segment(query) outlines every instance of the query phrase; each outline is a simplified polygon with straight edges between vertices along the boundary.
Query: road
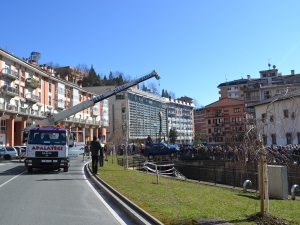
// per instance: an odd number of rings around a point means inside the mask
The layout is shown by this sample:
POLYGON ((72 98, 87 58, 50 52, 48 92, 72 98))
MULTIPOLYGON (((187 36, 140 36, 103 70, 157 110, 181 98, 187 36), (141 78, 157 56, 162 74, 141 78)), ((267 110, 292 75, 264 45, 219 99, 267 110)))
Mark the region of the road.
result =
POLYGON ((86 175, 86 171, 84 171, 84 166, 88 161, 83 162, 81 157, 71 160, 71 165, 68 173, 53 171, 49 172, 35 169, 32 174, 27 173, 27 169, 23 163, 7 161, 0 161, 0 224, 11 225, 26 225, 41 224, 45 225, 60 224, 85 224, 89 225, 98 224, 112 225, 127 224, 135 224, 98 189, 89 179, 86 175))

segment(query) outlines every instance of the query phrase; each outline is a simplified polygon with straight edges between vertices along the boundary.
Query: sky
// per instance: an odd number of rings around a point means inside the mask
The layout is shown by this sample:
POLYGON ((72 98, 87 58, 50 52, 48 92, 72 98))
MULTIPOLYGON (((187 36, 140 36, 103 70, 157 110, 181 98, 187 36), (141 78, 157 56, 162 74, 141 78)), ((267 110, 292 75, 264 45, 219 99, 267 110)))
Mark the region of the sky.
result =
POLYGON ((154 77, 147 81, 144 85, 155 84, 160 94, 164 90, 175 93, 176 99, 185 96, 193 98, 197 107, 208 105, 219 100, 218 85, 224 82, 248 77, 259 78, 259 70, 268 70, 268 63, 275 66, 284 75, 290 74, 293 69, 296 73, 300 73, 299 53, 300 47, 300 19, 299 15, 300 1, 258 0, 116 0, 87 0, 83 1, 75 0, 22 0, 1 1, 1 24, 0 47, 21 58, 28 58, 33 50, 42 54, 38 64, 53 62, 62 66, 76 66, 80 64, 84 64, 95 69, 96 73, 108 76, 110 71, 119 72, 134 79, 145 75, 155 70, 161 78, 158 82, 154 77))

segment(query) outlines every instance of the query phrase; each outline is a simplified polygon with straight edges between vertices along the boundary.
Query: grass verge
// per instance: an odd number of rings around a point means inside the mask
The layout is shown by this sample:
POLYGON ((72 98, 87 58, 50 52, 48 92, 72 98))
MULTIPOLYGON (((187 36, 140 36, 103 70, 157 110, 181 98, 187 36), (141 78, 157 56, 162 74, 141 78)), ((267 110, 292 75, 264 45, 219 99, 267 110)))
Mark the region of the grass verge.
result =
MULTIPOLYGON (((221 187, 207 185, 196 182, 184 181, 166 177, 160 176, 158 185, 156 175, 137 171, 127 170, 113 163, 109 160, 104 162, 104 167, 99 167, 98 172, 100 178, 113 187, 123 195, 166 225, 178 225, 193 224, 192 220, 200 218, 222 218, 234 224, 243 225, 255 224, 256 223, 246 221, 246 217, 260 211, 260 201, 257 193, 247 192, 221 187)), ((273 215, 286 220, 287 224, 300 224, 300 201, 270 199, 269 204, 269 213, 273 215)))

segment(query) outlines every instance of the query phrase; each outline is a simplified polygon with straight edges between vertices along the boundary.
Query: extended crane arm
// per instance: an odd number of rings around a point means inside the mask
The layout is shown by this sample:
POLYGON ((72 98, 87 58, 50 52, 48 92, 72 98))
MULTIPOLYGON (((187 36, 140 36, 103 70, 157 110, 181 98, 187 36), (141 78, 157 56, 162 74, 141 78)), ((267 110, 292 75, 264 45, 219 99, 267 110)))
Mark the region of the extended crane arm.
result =
POLYGON ((90 107, 91 107, 100 101, 109 98, 109 97, 127 89, 142 82, 151 78, 154 77, 157 79, 161 79, 160 78, 154 69, 151 73, 144 76, 135 80, 120 86, 119 86, 112 90, 109 90, 102 94, 98 96, 91 99, 87 100, 63 111, 53 115, 51 115, 45 119, 25 128, 24 130, 25 132, 38 125, 44 124, 45 125, 52 125, 56 124, 64 119, 90 107))

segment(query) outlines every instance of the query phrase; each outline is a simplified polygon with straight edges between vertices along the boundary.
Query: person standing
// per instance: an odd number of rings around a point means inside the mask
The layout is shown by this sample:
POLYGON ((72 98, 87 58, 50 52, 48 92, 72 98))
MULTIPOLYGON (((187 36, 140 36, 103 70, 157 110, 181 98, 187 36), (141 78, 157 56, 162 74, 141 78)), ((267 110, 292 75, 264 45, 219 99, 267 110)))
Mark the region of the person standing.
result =
POLYGON ((99 173, 97 173, 98 169, 98 162, 99 152, 101 148, 100 142, 98 140, 97 142, 97 137, 95 136, 94 135, 93 140, 91 143, 90 148, 92 159, 92 173, 95 175, 99 173))

